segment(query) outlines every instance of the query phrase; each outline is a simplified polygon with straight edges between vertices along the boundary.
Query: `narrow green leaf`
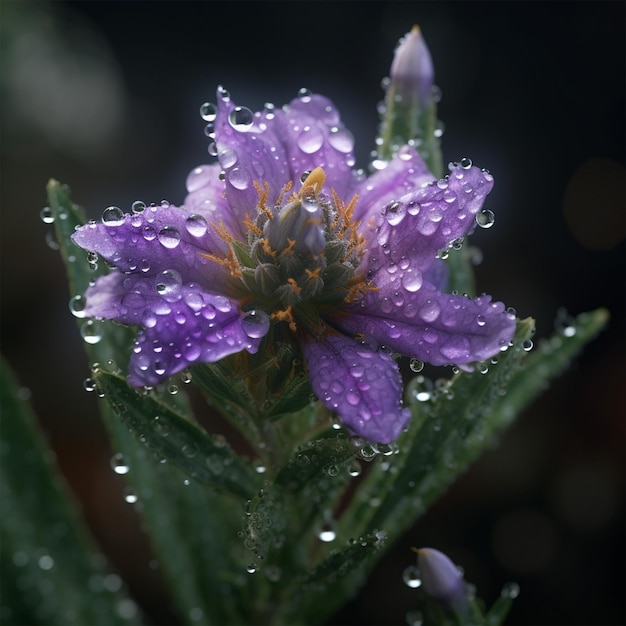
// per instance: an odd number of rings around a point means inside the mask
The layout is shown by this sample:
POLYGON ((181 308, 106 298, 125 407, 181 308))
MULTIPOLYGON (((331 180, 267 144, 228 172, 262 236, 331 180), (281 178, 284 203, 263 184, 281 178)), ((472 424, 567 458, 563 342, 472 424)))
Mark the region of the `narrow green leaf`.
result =
POLYGON ((357 457, 358 449, 350 441, 344 438, 334 437, 329 432, 329 436, 310 442, 298 449, 295 456, 279 473, 276 479, 276 484, 295 493, 309 487, 321 479, 325 480, 329 476, 336 476, 341 472, 346 473, 346 467, 357 457))
POLYGON ((204 483, 217 490, 231 493, 242 498, 249 498, 259 489, 261 482, 258 475, 250 465, 243 463, 227 444, 220 439, 210 437, 200 427, 174 412, 156 398, 149 395, 141 395, 124 380, 117 375, 102 371, 94 375, 98 388, 118 414, 120 419, 138 436, 140 441, 154 452, 158 457, 174 464, 180 468, 189 476, 204 483))
POLYGON ((119 587, 119 577, 104 570, 104 558, 96 550, 77 512, 66 487, 56 469, 53 455, 38 430, 34 416, 11 379, 4 361, 0 363, 0 413, 1 417, 0 466, 0 489, 2 509, 2 521, 0 533, 0 571, 3 591, 0 606, 0 621, 5 624, 18 625, 52 624, 105 625, 137 623, 137 606, 122 593, 110 590, 119 587))
POLYGON ((332 554, 316 567, 297 580, 293 593, 285 604, 277 611, 281 617, 273 623, 298 624, 317 624, 322 623, 345 602, 348 597, 364 582, 368 566, 376 556, 381 554, 386 542, 386 535, 382 532, 374 532, 360 537, 351 539, 348 546, 332 554))

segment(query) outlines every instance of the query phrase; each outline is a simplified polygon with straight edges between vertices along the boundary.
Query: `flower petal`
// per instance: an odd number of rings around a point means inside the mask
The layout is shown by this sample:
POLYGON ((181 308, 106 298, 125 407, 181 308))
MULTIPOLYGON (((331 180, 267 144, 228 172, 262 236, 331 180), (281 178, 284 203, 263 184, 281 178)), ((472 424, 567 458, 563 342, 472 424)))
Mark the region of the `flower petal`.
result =
POLYGON ((254 354, 269 326, 269 319, 262 319, 264 314, 241 313, 237 304, 222 296, 207 293, 197 284, 179 284, 175 281, 166 284, 159 294, 153 278, 113 272, 100 278, 86 292, 87 305, 85 311, 88 316, 115 320, 123 323, 142 326, 133 349, 129 370, 129 379, 133 385, 153 385, 196 362, 212 362, 244 349, 254 354))
POLYGON ((402 381, 398 367, 389 354, 371 348, 342 335, 328 335, 320 339, 306 339, 301 342, 301 348, 307 363, 309 377, 313 390, 327 408, 337 412, 341 420, 355 433, 375 442, 387 443, 397 439, 410 418, 409 410, 401 407, 402 381))
POLYGON ((247 213, 254 219, 259 196, 254 183, 260 184, 262 189, 265 182, 269 184, 269 200, 273 203, 282 188, 291 178, 285 149, 281 140, 275 131, 277 117, 284 113, 278 109, 255 114, 243 107, 237 107, 221 88, 217 94, 218 105, 215 123, 215 139, 217 146, 219 163, 225 174, 225 194, 238 224, 243 223, 247 213))
POLYGON ((486 196, 493 187, 493 177, 488 173, 470 165, 468 159, 464 164, 455 166, 448 177, 415 190, 389 203, 385 208, 375 224, 368 223, 369 233, 364 233, 369 242, 368 252, 362 261, 375 281, 377 271, 392 264, 400 264, 414 271, 425 271, 432 263, 438 251, 445 248, 453 241, 468 234, 475 226, 475 216, 481 208, 486 196))
POLYGON ((343 126, 338 110, 328 98, 320 95, 305 93, 292 101, 276 118, 276 132, 282 138, 287 154, 292 179, 297 182, 305 171, 311 171, 318 167, 323 167, 326 177, 327 190, 334 189, 341 199, 348 200, 356 184, 356 176, 352 170, 355 163, 355 158, 353 153, 354 139, 350 131, 343 126))
POLYGON ((193 169, 189 174, 186 181, 186 186, 189 193, 185 199, 184 205, 187 209, 203 216, 207 223, 218 225, 222 223, 230 234, 238 238, 244 238, 245 231, 239 218, 232 210, 225 196, 225 182, 218 178, 222 168, 219 164, 215 163, 210 165, 206 164, 200 165, 193 169))
POLYGON ((515 315, 507 312, 502 302, 492 302, 491 297, 486 295, 471 299, 458 295, 441 294, 430 283, 424 282, 416 293, 408 291, 399 284, 389 281, 377 291, 370 292, 359 302, 344 308, 339 314, 333 317, 332 322, 341 331, 352 335, 363 334, 401 354, 416 358, 433 365, 459 365, 484 360, 493 356, 508 345, 515 331, 515 315))
POLYGON ((178 272, 185 282, 197 282, 210 291, 219 291, 229 276, 225 267, 201 255, 208 253, 223 257, 222 248, 225 244, 201 215, 169 205, 149 207, 139 214, 126 215, 116 223, 88 223, 77 230, 72 236, 73 241, 82 248, 96 253, 125 273, 136 272, 141 275, 150 276, 158 275, 167 270, 178 272))
MULTIPOLYGON (((359 198, 354 215, 354 220, 361 220, 365 227, 372 219, 378 224, 382 212, 389 203, 402 197, 409 193, 421 188, 425 184, 435 179, 424 162, 416 151, 408 146, 403 146, 399 151, 397 156, 382 170, 377 171, 359 184, 356 190, 359 198)), ((363 227, 362 232, 367 236, 370 231, 363 227)))

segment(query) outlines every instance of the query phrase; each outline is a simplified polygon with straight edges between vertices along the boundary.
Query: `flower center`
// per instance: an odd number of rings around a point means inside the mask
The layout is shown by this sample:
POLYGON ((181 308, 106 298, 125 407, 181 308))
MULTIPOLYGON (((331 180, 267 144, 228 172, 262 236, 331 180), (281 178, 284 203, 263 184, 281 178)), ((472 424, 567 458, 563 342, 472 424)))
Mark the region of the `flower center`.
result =
POLYGON ((342 303, 355 300, 372 287, 359 275, 358 270, 363 250, 363 237, 358 232, 358 222, 352 220, 357 196, 345 204, 332 189, 330 197, 322 189, 326 178, 322 167, 304 174, 302 188, 285 199, 291 190, 292 182, 285 186, 272 206, 268 206, 269 184, 255 184, 259 197, 255 216, 246 215, 245 224, 248 230, 246 242, 237 241, 214 225, 216 232, 230 244, 228 258, 221 259, 211 255, 202 255, 228 267, 243 309, 266 312, 275 322, 286 322, 293 332, 302 328, 313 335, 323 334, 325 326, 321 316, 342 303))

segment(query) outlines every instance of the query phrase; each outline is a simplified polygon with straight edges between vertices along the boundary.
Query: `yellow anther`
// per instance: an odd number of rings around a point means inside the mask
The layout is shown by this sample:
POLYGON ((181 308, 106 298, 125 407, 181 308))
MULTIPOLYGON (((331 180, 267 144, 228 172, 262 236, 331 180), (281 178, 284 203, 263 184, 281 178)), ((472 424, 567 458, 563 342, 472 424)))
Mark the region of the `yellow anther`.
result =
POLYGON ((291 189, 293 186, 293 181, 289 181, 281 190, 276 201, 276 205, 281 205, 283 198, 284 194, 288 193, 291 189))
POLYGON ((288 278, 287 281, 288 283, 292 288, 295 293, 299 294, 302 290, 298 285, 295 279, 291 278, 288 278))
POLYGON ((277 253, 276 251, 272 249, 267 239, 263 238, 260 238, 258 243, 262 245, 263 252, 274 258, 276 257, 277 253))
POLYGON ((243 223, 248 229, 250 231, 257 235, 258 237, 262 237, 262 231, 252 220, 249 214, 246 211, 245 218, 243 223))
MULTIPOLYGON (((369 291, 376 291, 379 289, 371 282, 363 281, 359 281, 350 288, 344 299, 345 303, 350 303, 358 299, 359 299, 369 291)), ((349 281, 348 280, 348 285, 356 279, 356 277, 349 281)))
POLYGON ((287 242, 288 240, 288 246, 282 250, 282 254, 293 254, 296 241, 295 239, 289 239, 288 237, 287 242))
POLYGON ((271 318, 272 318, 280 322, 284 321, 289 323, 289 327, 292 332, 296 332, 297 328, 292 313, 292 307, 288 306, 285 310, 280 310, 275 312, 271 314, 271 318))
POLYGON ((267 202, 269 195, 269 183, 264 181, 263 186, 257 181, 253 181, 253 184, 259 196, 259 200, 257 204, 257 208, 265 213, 268 219, 273 219, 273 214, 267 206, 267 202))
POLYGON ((304 268, 306 273, 308 278, 315 279, 320 279, 320 277, 321 267, 318 267, 314 270, 309 270, 308 268, 304 268))
POLYGON ((212 261, 229 269, 231 275, 237 278, 241 278, 242 274, 241 266, 235 256, 233 251, 229 246, 227 258, 222 258, 209 253, 200 253, 200 256, 212 261))
POLYGON ((220 220, 218 224, 211 222, 211 225, 220 239, 228 243, 234 242, 234 237, 230 234, 222 220, 220 220))
POLYGON ((320 192, 326 179, 325 173, 321 167, 316 167, 306 178, 299 193, 301 199, 303 195, 310 190, 316 195, 320 192))

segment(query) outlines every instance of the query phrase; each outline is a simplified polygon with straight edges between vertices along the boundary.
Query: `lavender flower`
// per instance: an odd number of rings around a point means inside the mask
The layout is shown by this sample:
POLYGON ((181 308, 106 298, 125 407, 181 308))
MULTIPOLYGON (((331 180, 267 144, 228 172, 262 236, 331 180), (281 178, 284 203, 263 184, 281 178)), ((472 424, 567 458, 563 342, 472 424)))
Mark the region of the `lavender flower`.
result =
POLYGON ((492 176, 464 160, 437 182, 416 152, 407 145, 386 168, 367 177, 354 170, 353 139, 330 100, 305 92, 281 110, 269 105, 257 114, 234 104, 225 90, 218 89, 216 107, 208 105, 202 111, 215 142, 211 147, 220 163, 196 167, 187 178, 188 197, 179 208, 166 203, 126 215, 113 211, 79 229, 72 238, 78 245, 105 258, 115 269, 86 290, 86 315, 140 326, 129 367, 129 381, 134 385, 153 385, 196 362, 213 362, 244 349, 251 353, 268 348, 278 333, 299 344, 313 391, 352 431, 372 441, 388 442, 399 437, 411 414, 402 405, 402 381, 393 351, 436 365, 462 365, 491 357, 511 340, 516 321, 486 294, 475 299, 442 293, 448 273, 436 253, 473 229, 474 219, 493 183, 492 176))
POLYGON ((434 69, 430 52, 422 36, 419 26, 415 25, 412 29, 401 41, 395 53, 390 72, 391 81, 394 89, 394 95, 398 93, 410 102, 416 102, 423 108, 429 107, 433 100, 433 91, 434 69))
POLYGON ((422 578, 423 588, 426 594, 449 609, 461 610, 467 606, 468 598, 468 586, 465 582, 462 574, 452 561, 443 553, 433 548, 425 548, 417 549, 413 549, 418 555, 418 565, 422 578))

